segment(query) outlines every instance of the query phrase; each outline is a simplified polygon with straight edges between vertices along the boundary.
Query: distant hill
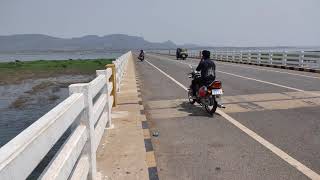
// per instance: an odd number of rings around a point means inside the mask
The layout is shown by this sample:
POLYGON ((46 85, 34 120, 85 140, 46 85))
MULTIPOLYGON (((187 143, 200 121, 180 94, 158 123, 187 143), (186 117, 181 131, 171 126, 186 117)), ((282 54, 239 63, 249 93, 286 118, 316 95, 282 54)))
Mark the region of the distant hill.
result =
POLYGON ((17 51, 55 51, 86 50, 116 50, 139 49, 170 49, 175 48, 178 46, 171 41, 168 41, 160 43, 156 43, 147 41, 141 37, 125 35, 123 34, 117 34, 102 36, 90 35, 82 37, 74 38, 58 38, 50 36, 39 34, 24 34, 20 35, 0 36, 0 52, 17 51))

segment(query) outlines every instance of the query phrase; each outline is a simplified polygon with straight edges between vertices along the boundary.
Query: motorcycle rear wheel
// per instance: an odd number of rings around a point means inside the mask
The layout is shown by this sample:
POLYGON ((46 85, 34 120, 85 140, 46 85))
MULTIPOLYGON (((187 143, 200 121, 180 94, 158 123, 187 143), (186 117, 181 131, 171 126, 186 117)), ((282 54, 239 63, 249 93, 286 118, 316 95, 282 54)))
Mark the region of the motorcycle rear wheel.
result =
POLYGON ((211 115, 213 115, 215 113, 218 106, 217 101, 216 102, 215 98, 213 98, 213 105, 212 106, 206 105, 204 105, 205 108, 207 112, 211 115))

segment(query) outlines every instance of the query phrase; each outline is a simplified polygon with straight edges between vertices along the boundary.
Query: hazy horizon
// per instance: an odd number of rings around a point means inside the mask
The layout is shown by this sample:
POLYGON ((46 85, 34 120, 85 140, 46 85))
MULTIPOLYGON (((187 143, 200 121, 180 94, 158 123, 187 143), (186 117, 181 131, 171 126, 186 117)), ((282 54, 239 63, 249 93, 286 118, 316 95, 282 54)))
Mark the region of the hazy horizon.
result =
POLYGON ((230 0, 221 1, 215 0, 185 1, 180 0, 174 1, 165 0, 161 1, 140 0, 136 1, 116 0, 96 0, 88 1, 82 0, 56 1, 40 0, 19 1, 15 0, 1 0, 0 5, 0 35, 27 34, 41 34, 63 38, 80 37, 88 35, 95 35, 102 36, 112 34, 124 34, 143 37, 146 41, 157 42, 162 42, 170 40, 177 44, 195 44, 203 46, 261 47, 281 46, 300 47, 320 47, 320 41, 318 37, 320 26, 317 22, 320 17, 320 1, 314 0, 271 0, 267 1, 245 0, 240 1, 230 0))
MULTIPOLYGON (((299 47, 297 48, 301 47, 303 48, 304 47, 308 48, 308 47, 312 48, 313 47, 320 48, 320 45, 316 46, 213 46, 207 45, 207 46, 199 44, 194 44, 195 45, 201 47, 222 47, 220 48, 227 47, 244 48, 250 48, 254 47, 259 48, 280 47, 294 47, 292 48, 299 47)), ((81 38, 87 36, 96 36, 101 37, 111 35, 118 35, 116 34, 112 34, 100 35, 96 35, 92 34, 80 36, 72 37, 63 37, 53 36, 45 34, 15 34, 1 35, 0 33, 0 36, 7 36, 24 35, 40 35, 49 36, 51 37, 64 39, 81 38)), ((182 45, 180 46, 191 44, 193 44, 193 43, 178 44, 176 43, 177 46, 182 45)), ((157 43, 162 43, 166 41, 157 42, 151 41, 150 41, 148 42, 157 43)), ((129 36, 134 36, 136 35, 127 35, 129 36)), ((119 34, 122 35, 126 35, 128 34, 119 34)), ((143 37, 146 41, 149 41, 143 37)), ((140 37, 141 36, 136 36, 138 37, 140 37)), ((175 43, 174 40, 173 43, 175 43)), ((171 41, 173 40, 168 40, 171 41)))

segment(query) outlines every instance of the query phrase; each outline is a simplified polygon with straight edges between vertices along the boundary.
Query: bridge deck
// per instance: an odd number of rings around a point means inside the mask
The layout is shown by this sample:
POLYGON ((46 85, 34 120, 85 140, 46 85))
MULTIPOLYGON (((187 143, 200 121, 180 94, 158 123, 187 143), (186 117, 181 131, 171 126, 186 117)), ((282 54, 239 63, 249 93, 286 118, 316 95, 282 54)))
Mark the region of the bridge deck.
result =
POLYGON ((320 168, 320 135, 319 131, 320 103, 320 76, 317 74, 251 66, 217 62, 217 76, 223 83, 227 108, 224 112, 254 132, 253 136, 249 136, 241 129, 233 124, 223 116, 217 114, 213 117, 208 117, 206 112, 199 106, 195 107, 188 104, 186 98, 186 90, 180 86, 188 87, 190 83, 187 74, 190 70, 188 64, 196 65, 199 60, 191 59, 184 61, 175 61, 174 57, 159 55, 149 55, 144 62, 137 62, 137 68, 141 82, 141 92, 151 132, 158 131, 159 137, 152 137, 152 142, 156 157, 158 170, 160 179, 309 179, 306 176, 319 178, 320 168), (298 164, 295 168, 287 158, 288 156, 293 158, 298 164), (257 135, 270 142, 272 146, 260 141, 257 135), (286 155, 275 150, 282 150, 286 155))

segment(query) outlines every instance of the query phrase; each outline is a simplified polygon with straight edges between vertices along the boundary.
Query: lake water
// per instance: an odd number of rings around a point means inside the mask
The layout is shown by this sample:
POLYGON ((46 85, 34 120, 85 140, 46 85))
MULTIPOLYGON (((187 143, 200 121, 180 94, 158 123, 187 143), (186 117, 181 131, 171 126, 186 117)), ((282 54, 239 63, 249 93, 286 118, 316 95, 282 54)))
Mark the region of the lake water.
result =
POLYGON ((0 147, 16 136, 16 135, 29 126, 39 118, 43 115, 49 111, 59 103, 69 96, 68 87, 69 85, 78 82, 88 82, 95 77, 92 75, 65 75, 61 76, 52 78, 46 78, 22 81, 24 82, 17 84, 1 85, 0 88, 0 147))
MULTIPOLYGON (((69 96, 68 86, 71 84, 81 82, 90 82, 95 76, 93 75, 65 75, 63 76, 48 78, 26 80, 19 84, 15 84, 1 85, 0 88, 0 148, 45 114, 69 96)), ((67 131, 33 172, 28 179, 36 179, 50 161, 60 147, 68 136, 71 131, 67 131)))
POLYGON ((19 52, 1 53, 0 51, 0 62, 8 62, 18 60, 22 61, 43 60, 59 60, 78 59, 92 59, 105 58, 107 59, 112 58, 116 58, 120 56, 126 52, 113 52, 93 51, 73 51, 71 52, 19 52))

